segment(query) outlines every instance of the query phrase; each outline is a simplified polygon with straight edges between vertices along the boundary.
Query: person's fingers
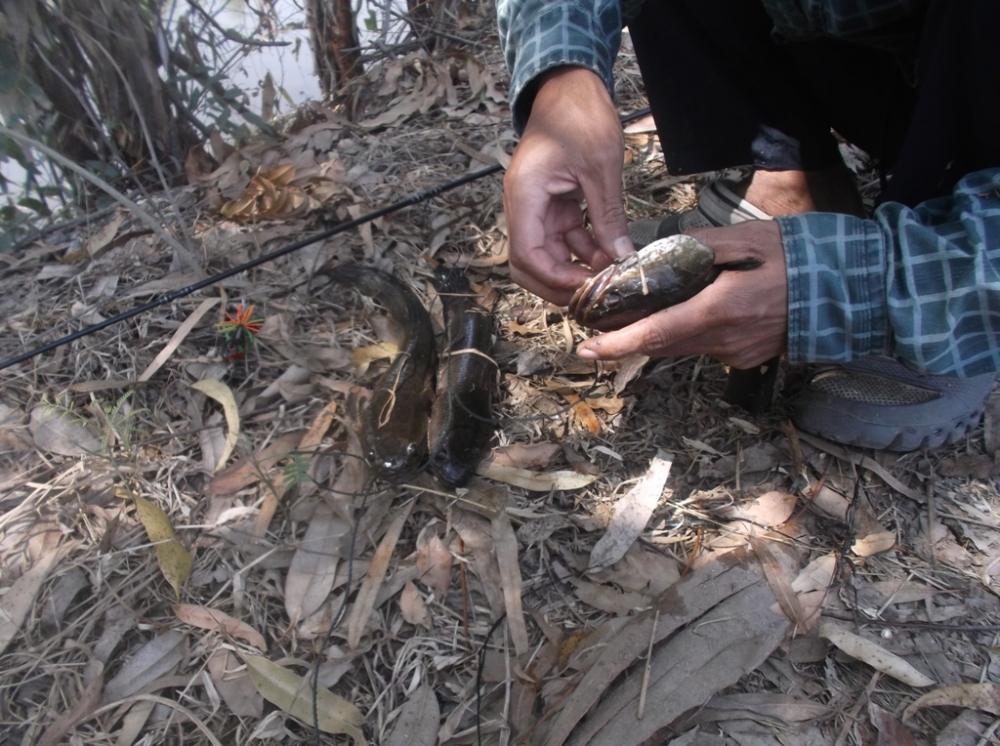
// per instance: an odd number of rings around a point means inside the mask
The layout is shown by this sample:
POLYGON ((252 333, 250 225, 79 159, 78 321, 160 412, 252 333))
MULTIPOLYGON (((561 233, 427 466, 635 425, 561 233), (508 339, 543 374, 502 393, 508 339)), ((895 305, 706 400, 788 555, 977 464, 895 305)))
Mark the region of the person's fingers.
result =
POLYGON ((705 330, 710 318, 710 302, 704 298, 708 290, 687 301, 655 313, 618 330, 601 334, 580 344, 577 349, 577 354, 586 359, 614 360, 638 353, 660 356, 672 354, 672 350, 691 336, 705 330))
POLYGON ((711 246, 715 254, 715 264, 729 264, 747 261, 758 261, 783 260, 780 226, 776 221, 756 220, 723 227, 694 229, 689 232, 691 236, 711 246))
POLYGON ((551 284, 545 280, 553 273, 545 274, 545 268, 556 266, 548 256, 543 253, 539 261, 533 264, 530 272, 512 263, 510 267, 510 275, 512 280, 522 287, 546 300, 558 305, 564 306, 568 304, 576 288, 580 286, 590 275, 581 267, 571 264, 564 265, 555 273, 572 275, 572 279, 560 285, 551 284))
POLYGON ((593 237, 581 223, 575 227, 565 232, 564 237, 567 245, 571 252, 589 266, 592 266, 597 257, 603 257, 603 253, 595 242, 593 237))
POLYGON ((612 260, 624 258, 636 251, 628 234, 621 183, 621 167, 623 146, 620 142, 616 145, 608 145, 617 148, 617 154, 607 162, 616 163, 618 167, 602 168, 595 173, 589 173, 582 181, 583 194, 587 202, 588 215, 597 245, 612 260))

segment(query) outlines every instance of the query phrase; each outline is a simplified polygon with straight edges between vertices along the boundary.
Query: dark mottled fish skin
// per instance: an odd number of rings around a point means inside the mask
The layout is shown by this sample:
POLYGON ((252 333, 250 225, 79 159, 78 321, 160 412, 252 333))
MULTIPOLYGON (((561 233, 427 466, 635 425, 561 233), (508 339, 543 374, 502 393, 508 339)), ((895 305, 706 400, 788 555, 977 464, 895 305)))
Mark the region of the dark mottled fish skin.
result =
POLYGON ((677 235, 655 241, 634 254, 610 266, 590 279, 576 291, 569 305, 569 313, 582 325, 603 331, 617 329, 655 312, 689 299, 713 282, 719 273, 719 268, 714 265, 714 251, 689 235, 677 235))
POLYGON ((425 465, 427 424, 433 392, 433 381, 437 359, 433 329, 429 315, 420 300, 411 289, 394 277, 376 269, 358 264, 343 264, 322 272, 332 281, 344 287, 356 290, 377 301, 404 333, 399 352, 390 366, 374 386, 372 395, 361 414, 362 427, 361 440, 366 457, 373 471, 386 481, 397 482, 412 476, 425 465))
POLYGON ((492 418, 492 406, 497 374, 496 365, 492 362, 493 340, 493 317, 475 302, 468 280, 461 270, 440 268, 435 273, 435 283, 444 307, 447 353, 472 349, 482 353, 466 352, 444 356, 438 374, 438 395, 434 401, 428 435, 431 472, 442 482, 453 487, 465 485, 476 470, 495 431, 495 423, 492 418))

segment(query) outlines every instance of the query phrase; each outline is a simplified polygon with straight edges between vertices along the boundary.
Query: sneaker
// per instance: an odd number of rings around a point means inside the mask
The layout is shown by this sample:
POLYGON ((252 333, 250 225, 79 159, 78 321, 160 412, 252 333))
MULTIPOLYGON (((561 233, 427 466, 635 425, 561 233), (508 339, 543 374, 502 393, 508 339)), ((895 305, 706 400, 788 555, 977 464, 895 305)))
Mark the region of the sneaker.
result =
POLYGON ((772 220, 772 216, 738 196, 735 183, 723 180, 713 180, 703 187, 699 194, 697 205, 689 210, 662 218, 634 221, 629 224, 629 235, 636 248, 641 248, 658 239, 699 228, 726 226, 753 220, 772 220))
POLYGON ((930 375, 917 372, 892 359, 874 357, 835 367, 825 368, 814 374, 794 403, 793 422, 804 431, 841 444, 901 452, 937 447, 955 442, 978 424, 996 377, 993 373, 969 378, 930 375))

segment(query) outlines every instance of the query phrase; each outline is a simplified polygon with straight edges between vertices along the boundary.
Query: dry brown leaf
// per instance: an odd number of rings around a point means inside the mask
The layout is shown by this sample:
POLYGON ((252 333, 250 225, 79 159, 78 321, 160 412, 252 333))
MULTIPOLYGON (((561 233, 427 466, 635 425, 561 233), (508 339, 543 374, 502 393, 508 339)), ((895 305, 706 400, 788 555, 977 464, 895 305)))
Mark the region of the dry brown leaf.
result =
POLYGON ((574 593, 582 602, 596 609, 620 616, 648 608, 651 604, 651 598, 641 593, 635 592, 623 592, 609 586, 589 582, 584 580, 574 579, 575 589, 574 593))
POLYGON ((249 625, 221 611, 204 606, 188 604, 174 604, 174 613, 180 621, 193 626, 211 631, 221 631, 226 635, 235 639, 240 639, 262 651, 266 650, 266 643, 262 635, 255 629, 249 625))
POLYGON ((353 605, 347 621, 347 643, 352 650, 357 648, 371 614, 375 606, 376 597, 383 582, 397 542, 415 502, 411 499, 402 510, 397 513, 387 529, 372 558, 371 563, 353 605))
POLYGON ((376 361, 385 359, 391 361, 399 352, 399 348, 395 343, 389 342, 380 342, 369 346, 361 347, 351 350, 351 360, 358 369, 359 374, 363 375, 371 364, 376 361))
POLYGON ((571 404, 572 420, 574 425, 578 428, 587 432, 592 436, 598 436, 601 431, 601 422, 588 402, 574 394, 564 393, 563 397, 567 402, 571 404))
POLYGON ((518 558, 518 546, 516 536, 505 511, 501 509, 492 520, 492 530, 504 597, 508 628, 517 656, 525 655, 529 650, 529 639, 522 606, 522 580, 518 558))
POLYGON ((441 539, 435 532, 426 539, 422 531, 417 542, 416 564, 419 574, 418 580, 433 590, 438 599, 444 599, 450 586, 453 558, 441 539))
POLYGON ((81 691, 72 698, 73 704, 72 708, 57 719, 46 729, 37 742, 35 746, 56 746, 65 742, 65 738, 76 724, 95 710, 99 705, 104 682, 102 677, 104 666, 100 661, 92 660, 87 664, 87 672, 92 675, 81 691))
POLYGON ((29 430, 37 447, 45 451, 61 455, 75 457, 90 455, 100 452, 102 445, 101 441, 80 417, 53 405, 41 404, 32 409, 29 430))
POLYGON ((920 697, 908 706, 903 714, 903 721, 909 721, 917 710, 928 707, 953 706, 984 711, 1000 718, 1000 684, 988 682, 983 683, 965 683, 940 687, 930 691, 920 697))
POLYGON ((285 580, 285 609, 293 625, 308 617, 319 609, 332 590, 339 562, 347 548, 351 531, 351 521, 326 503, 320 503, 310 521, 305 534, 295 551, 285 580))
POLYGON ((150 640, 139 648, 104 688, 103 702, 107 703, 123 699, 139 692, 151 683, 171 672, 187 655, 186 635, 176 630, 168 630, 150 640))
POLYGON ((192 554, 177 539, 173 528, 167 515, 158 505, 139 496, 133 496, 138 520, 142 523, 150 542, 154 544, 154 551, 161 571, 175 591, 176 597, 180 597, 181 588, 190 574, 193 562, 192 554))
POLYGON ((662 494, 673 463, 672 457, 661 449, 651 461, 644 476, 622 497, 617 502, 607 530, 593 548, 589 559, 589 570, 595 570, 610 566, 620 560, 644 530, 662 494))
POLYGON ((577 471, 565 470, 559 470, 548 472, 539 472, 507 466, 503 466, 490 462, 483 462, 477 470, 477 474, 490 479, 537 492, 549 492, 553 490, 574 490, 583 488, 597 480, 598 476, 581 474, 577 471))
POLYGON ((440 707, 432 687, 425 679, 417 689, 410 694, 402 707, 391 730, 383 742, 381 746, 435 746, 438 741, 438 732, 440 725, 440 707))
POLYGON ((16 635, 31 609, 40 588, 61 554, 53 547, 40 557, 31 568, 21 575, 6 591, 0 598, 0 653, 1 655, 16 635))
MULTIPOLYGON (((247 656, 245 660, 254 684, 261 695, 270 702, 307 725, 313 725, 312 689, 310 681, 279 665, 261 656, 247 656)), ((318 721, 317 725, 322 732, 333 734, 346 734, 354 740, 355 746, 363 746, 367 743, 361 729, 364 719, 362 714, 356 706, 325 688, 321 688, 316 692, 318 721)))
POLYGON ((417 588, 412 582, 408 582, 403 589, 399 601, 400 611, 405 621, 415 626, 421 626, 427 629, 431 629, 431 620, 425 603, 417 588))
POLYGON ((791 587, 795 592, 800 593, 818 590, 826 590, 832 582, 837 567, 837 555, 833 551, 815 559, 803 568, 793 582, 791 587))
POLYGON ((819 627, 819 634, 849 656, 868 664, 877 670, 910 686, 917 687, 933 686, 936 682, 915 668, 905 660, 890 652, 873 642, 848 631, 829 621, 824 620, 819 627))
POLYGON ((83 247, 87 257, 93 258, 108 246, 116 237, 120 228, 124 222, 126 215, 124 211, 116 211, 113 217, 100 229, 96 233, 89 237, 83 247))
MULTIPOLYGON (((656 742, 653 737, 681 714, 706 702, 709 698, 759 666, 783 640, 790 624, 782 613, 771 610, 776 601, 757 564, 746 550, 738 549, 724 555, 724 560, 704 564, 672 587, 652 609, 633 617, 601 643, 583 677, 559 706, 544 746, 592 743, 626 744, 656 742), (653 648, 647 687, 640 669, 652 639, 653 648), (641 720, 637 718, 638 701, 645 690, 646 712, 641 720), (634 675, 621 676, 631 668, 634 675)), ((787 555, 789 565, 795 562, 794 555, 787 555)))
POLYGON ((868 702, 869 720, 878 733, 878 740, 876 746, 916 746, 916 741, 908 729, 888 711, 873 702, 868 702))
POLYGON ((495 449, 489 460, 500 466, 536 470, 546 468, 563 448, 559 443, 541 442, 531 444, 515 444, 495 449))
POLYGON ((299 446, 305 431, 295 430, 282 435, 261 451, 216 473, 205 489, 209 496, 222 496, 232 494, 261 480, 276 464, 299 446))
POLYGON ((853 543, 851 549, 853 553, 860 557, 869 557, 892 549, 896 544, 896 537, 894 533, 890 531, 883 530, 869 533, 858 539, 853 543))
POLYGON ((502 591, 499 570, 497 566, 489 522, 464 510, 457 509, 452 511, 452 523, 459 536, 452 545, 452 549, 462 562, 467 554, 471 560, 469 564, 480 582, 481 591, 488 600, 490 608, 495 616, 505 613, 505 605, 502 591))
POLYGON ((749 541, 761 565, 764 576, 774 595, 780 608, 794 625, 793 631, 797 632, 808 628, 809 622, 792 587, 794 576, 790 574, 790 568, 777 557, 769 544, 768 540, 750 535, 749 541))
POLYGON ((232 713, 238 717, 247 717, 260 718, 263 710, 263 699, 257 690, 248 671, 242 667, 234 653, 225 649, 216 649, 209 658, 206 665, 213 684, 220 694, 232 713))
POLYGON ((774 527, 787 521, 794 512, 797 500, 795 495, 772 490, 760 496, 749 504, 734 506, 723 513, 726 518, 750 521, 765 527, 774 527))
POLYGON ((615 374, 612 388, 615 394, 620 395, 631 381, 635 379, 649 361, 651 357, 641 354, 637 354, 626 357, 619 362, 619 366, 615 374))
POLYGON ((173 354, 179 346, 205 314, 219 303, 220 298, 209 298, 204 300, 185 320, 176 330, 169 341, 138 377, 135 381, 140 382, 148 381, 173 354))

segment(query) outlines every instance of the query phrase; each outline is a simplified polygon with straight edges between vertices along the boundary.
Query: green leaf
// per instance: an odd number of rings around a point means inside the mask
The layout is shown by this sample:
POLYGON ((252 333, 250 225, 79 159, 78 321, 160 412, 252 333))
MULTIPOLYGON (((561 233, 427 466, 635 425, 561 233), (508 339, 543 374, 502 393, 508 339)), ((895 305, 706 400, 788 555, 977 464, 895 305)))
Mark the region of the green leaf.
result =
POLYGON ((18 200, 18 205, 32 210, 40 215, 45 216, 51 215, 51 212, 45 203, 37 199, 29 197, 24 197, 18 200))

